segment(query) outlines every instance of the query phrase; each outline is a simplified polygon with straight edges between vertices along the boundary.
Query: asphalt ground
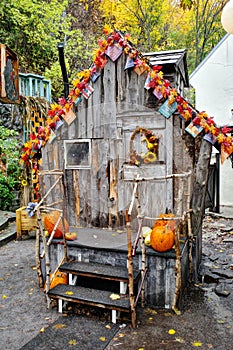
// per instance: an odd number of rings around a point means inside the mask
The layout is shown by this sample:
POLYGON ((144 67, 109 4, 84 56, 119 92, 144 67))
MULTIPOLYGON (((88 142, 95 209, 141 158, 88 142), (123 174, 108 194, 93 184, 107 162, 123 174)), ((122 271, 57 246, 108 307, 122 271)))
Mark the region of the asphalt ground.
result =
POLYGON ((233 276, 231 275, 233 266, 233 219, 215 218, 209 216, 204 219, 203 232, 203 278, 189 288, 183 301, 183 305, 180 316, 175 314, 169 310, 162 310, 147 308, 138 310, 137 321, 137 327, 133 330, 128 319, 122 321, 117 325, 118 329, 112 328, 107 314, 93 315, 86 311, 82 314, 78 310, 72 316, 68 311, 68 316, 58 314, 56 307, 48 310, 44 294, 38 285, 37 272, 35 266, 35 239, 33 235, 25 238, 21 241, 11 240, 0 247, 0 350, 18 350, 24 348, 28 350, 43 349, 63 350, 68 349, 91 350, 98 349, 97 344, 108 350, 146 350, 167 349, 174 350, 178 349, 187 350, 199 347, 200 349, 233 350, 233 276), (66 324, 66 317, 72 320, 82 321, 82 328, 77 328, 66 324), (216 291, 218 286, 223 286, 222 294, 216 291), (112 329, 112 333, 106 334, 106 330, 112 329), (89 337, 92 332, 93 338, 89 337), (58 339, 63 338, 62 342, 58 339))

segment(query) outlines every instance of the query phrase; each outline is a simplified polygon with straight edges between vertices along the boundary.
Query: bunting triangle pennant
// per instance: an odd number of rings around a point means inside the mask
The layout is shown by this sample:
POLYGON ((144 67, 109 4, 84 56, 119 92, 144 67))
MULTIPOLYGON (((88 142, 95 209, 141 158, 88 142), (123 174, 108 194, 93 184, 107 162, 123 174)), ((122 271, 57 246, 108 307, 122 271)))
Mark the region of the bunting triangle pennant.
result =
POLYGON ((110 59, 114 62, 119 58, 122 53, 122 49, 119 45, 115 44, 111 45, 109 45, 106 50, 105 53, 110 59))
POLYGON ((206 134, 205 133, 204 139, 209 142, 213 145, 216 143, 217 139, 217 137, 210 133, 206 134))
POLYGON ((133 68, 135 66, 134 59, 135 58, 130 58, 128 55, 124 69, 125 70, 130 69, 128 68, 133 68))
POLYGON ((74 113, 72 108, 69 109, 69 110, 65 112, 66 113, 62 115, 63 119, 65 120, 68 125, 70 125, 76 118, 76 114, 74 113))
POLYGON ((148 73, 144 86, 145 89, 148 90, 151 88, 149 84, 150 84, 151 80, 151 78, 150 73, 148 73))
POLYGON ((170 105, 167 99, 161 107, 160 107, 158 111, 165 117, 168 119, 176 110, 177 108, 177 102, 174 102, 171 104, 170 105))
POLYGON ((86 85, 86 86, 82 91, 82 95, 87 99, 89 98, 94 91, 94 90, 91 85, 86 85))
POLYGON ((220 158, 221 160, 221 164, 223 164, 228 157, 233 153, 233 146, 232 144, 228 145, 227 146, 222 143, 221 146, 221 154, 220 158))
POLYGON ((189 133, 189 134, 195 138, 196 138, 197 135, 203 131, 203 127, 202 127, 198 125, 194 125, 192 121, 185 129, 185 131, 189 133))
POLYGON ((155 90, 154 88, 153 93, 159 100, 163 98, 163 96, 162 92, 156 89, 155 90))

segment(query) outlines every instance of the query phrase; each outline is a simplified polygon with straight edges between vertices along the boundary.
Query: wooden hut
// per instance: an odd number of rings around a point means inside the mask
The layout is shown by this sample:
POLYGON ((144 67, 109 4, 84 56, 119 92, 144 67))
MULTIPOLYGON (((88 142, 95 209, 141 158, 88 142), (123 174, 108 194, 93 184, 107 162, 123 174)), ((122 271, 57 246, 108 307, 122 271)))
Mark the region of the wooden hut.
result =
MULTIPOLYGON (((137 231, 140 217, 148 220, 142 224, 152 226, 153 219, 168 210, 181 217, 190 210, 190 177, 183 175, 193 173, 199 149, 197 140, 185 132, 186 123, 180 116, 176 109, 172 110, 169 106, 164 105, 166 101, 147 86, 147 72, 137 72, 135 68, 130 67, 129 56, 122 54, 117 60, 110 59, 86 92, 86 96, 76 100, 75 107, 55 132, 56 136, 42 149, 43 169, 45 176, 41 176, 41 190, 47 202, 54 203, 62 197, 68 224, 78 231, 78 241, 68 242, 68 257, 80 261, 127 267, 127 241, 125 237, 126 249, 123 249, 122 242, 116 245, 117 235, 125 229, 128 210, 130 207, 131 229, 137 231), (48 193, 48 189, 54 184, 54 170, 62 171, 64 175, 63 185, 48 193), (149 136, 156 140, 156 152, 151 152, 149 136), (102 246, 94 241, 87 243, 88 237, 93 239, 101 237, 102 246), (115 242, 106 247, 103 242, 108 240, 113 235, 115 242), (132 198, 136 198, 136 205, 133 204, 132 198), (137 191, 135 191, 135 180, 137 184, 137 191)), ((190 264, 191 238, 184 237, 184 241, 178 251, 159 253, 147 247, 146 264, 148 268, 144 291, 146 304, 169 308, 175 305, 188 280, 190 264)), ((162 65, 163 79, 168 79, 179 95, 183 96, 185 87, 189 87, 185 50, 175 50, 171 51, 147 53, 143 56, 152 67, 162 65)), ((56 269, 63 257, 63 247, 54 240, 50 246, 50 256, 52 271, 56 269)), ((145 261, 140 251, 136 256, 136 269, 140 269, 145 261)))

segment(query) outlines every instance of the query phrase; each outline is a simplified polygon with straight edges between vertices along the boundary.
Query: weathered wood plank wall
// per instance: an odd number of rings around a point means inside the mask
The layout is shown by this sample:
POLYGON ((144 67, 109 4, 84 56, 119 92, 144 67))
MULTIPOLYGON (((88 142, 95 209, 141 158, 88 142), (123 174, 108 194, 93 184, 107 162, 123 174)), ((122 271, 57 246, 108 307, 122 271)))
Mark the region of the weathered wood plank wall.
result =
MULTIPOLYGON (((185 143, 183 132, 184 126, 177 117, 164 118, 157 110, 160 103, 153 94, 147 92, 144 87, 147 72, 139 76, 133 71, 124 69, 127 58, 123 55, 114 63, 109 60, 98 80, 93 85, 95 90, 88 100, 84 99, 76 108, 75 112, 77 117, 69 127, 65 122, 57 131, 57 137, 52 144, 48 144, 43 151, 43 168, 52 170, 56 168, 64 169, 64 140, 91 139, 91 169, 65 169, 67 218, 70 225, 74 225, 106 227, 120 227, 124 225, 124 216, 131 200, 133 188, 132 179, 138 174, 144 177, 159 176, 186 171, 188 164, 192 163, 192 155, 186 156, 185 143), (150 129, 159 137, 159 158, 155 163, 138 167, 129 165, 130 143, 130 137, 137 126, 150 129)), ((174 210, 174 196, 176 197, 176 189, 173 185, 173 179, 163 181, 145 181, 139 185, 139 194, 141 206, 141 213, 154 217, 167 209, 174 210)), ((184 83, 180 76, 178 71, 174 71, 170 78, 178 89, 182 92, 184 83)), ((139 137, 134 139, 134 147, 139 153, 144 147, 139 137)), ((52 183, 53 179, 46 179, 44 190, 52 183)), ((53 200, 59 196, 59 190, 57 194, 53 194, 53 200)))

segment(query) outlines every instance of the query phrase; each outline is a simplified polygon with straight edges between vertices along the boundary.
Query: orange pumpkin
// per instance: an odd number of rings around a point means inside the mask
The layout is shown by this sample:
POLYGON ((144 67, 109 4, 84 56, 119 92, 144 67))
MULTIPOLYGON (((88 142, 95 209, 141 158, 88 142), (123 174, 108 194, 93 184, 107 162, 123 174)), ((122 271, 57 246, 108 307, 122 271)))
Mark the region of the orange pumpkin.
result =
MULTIPOLYGON (((47 231, 49 231, 48 232, 50 236, 57 222, 61 212, 53 210, 55 211, 52 211, 44 217, 44 226, 47 231)), ((62 221, 61 219, 58 226, 56 229, 54 236, 54 238, 63 238, 63 226, 62 221)), ((68 222, 64 218, 65 232, 69 231, 69 227, 68 222)))
POLYGON ((164 252, 169 250, 172 249, 173 246, 175 242, 175 235, 174 231, 170 229, 165 226, 157 226, 159 227, 154 227, 151 233, 150 240, 151 247, 155 250, 159 252, 164 252))
MULTIPOLYGON (((158 227, 165 226, 170 229, 170 230, 175 231, 176 221, 174 220, 159 220, 159 219, 154 222, 154 228, 158 227)), ((159 215, 159 218, 163 219, 167 218, 171 218, 174 217, 174 214, 170 213, 166 214, 164 213, 159 215)))
MULTIPOLYGON (((56 285, 61 284, 68 284, 68 275, 65 273, 58 271, 55 274, 51 273, 50 276, 50 289, 54 288, 56 285)), ((44 286, 44 291, 46 291, 46 283, 44 286)))
POLYGON ((54 288, 56 285, 61 284, 68 284, 68 278, 67 274, 59 271, 58 270, 55 274, 54 278, 52 278, 53 274, 50 275, 51 280, 50 283, 50 289, 54 288))

